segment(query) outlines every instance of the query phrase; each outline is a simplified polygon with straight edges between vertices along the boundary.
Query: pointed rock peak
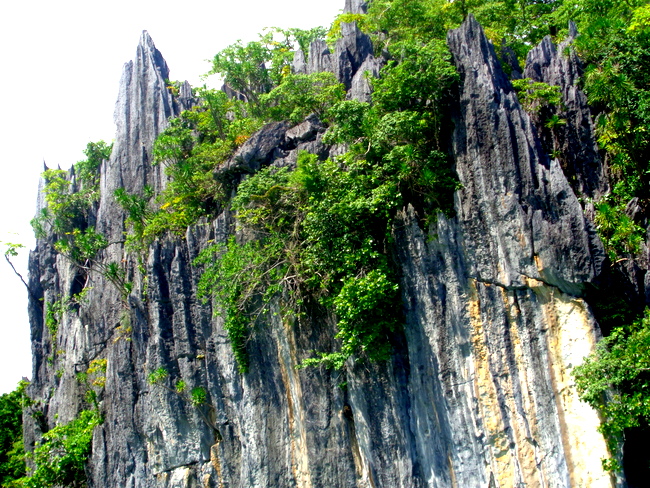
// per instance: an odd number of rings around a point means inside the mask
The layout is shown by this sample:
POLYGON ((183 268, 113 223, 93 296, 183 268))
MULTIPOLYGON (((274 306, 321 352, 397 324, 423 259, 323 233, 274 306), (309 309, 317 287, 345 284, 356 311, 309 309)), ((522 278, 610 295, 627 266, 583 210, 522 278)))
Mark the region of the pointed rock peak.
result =
POLYGON ((486 80, 490 79, 492 83, 507 91, 513 90, 497 58, 494 47, 485 35, 482 27, 472 14, 469 14, 459 28, 449 31, 447 35, 447 42, 461 76, 470 73, 475 77, 479 76, 478 72, 482 71, 481 76, 486 80))
POLYGON ((480 58, 491 65, 498 64, 494 47, 491 41, 487 38, 481 25, 470 12, 463 22, 457 29, 450 30, 447 35, 447 41, 451 51, 456 56, 464 56, 475 61, 480 58))
MULTIPOLYGON (((157 136, 167 125, 167 120, 179 113, 179 105, 168 88, 169 69, 165 60, 147 31, 143 31, 137 47, 135 59, 124 66, 115 111, 116 135, 110 163, 107 167, 105 181, 107 186, 102 194, 112 195, 114 188, 123 187, 130 193, 139 192, 147 184, 159 192, 164 186, 164 175, 158 167, 151 165, 153 144, 157 136)), ((114 237, 119 231, 103 229, 105 235, 114 237)), ((112 225, 108 215, 103 222, 112 225)), ((191 104, 190 96, 185 102, 191 104)), ((192 92, 186 88, 183 93, 192 92)), ((107 208, 111 205, 102 203, 107 208)))
POLYGON ((342 21, 341 26, 341 31, 342 37, 337 40, 335 48, 335 56, 334 71, 339 81, 345 84, 347 90, 350 88, 352 79, 354 75, 363 63, 373 52, 373 46, 370 37, 359 29, 356 22, 347 23, 342 21))
POLYGON ((139 44, 140 46, 149 48, 149 50, 156 50, 153 40, 149 34, 147 30, 143 30, 140 39, 139 44))
POLYGON ((562 95, 563 103, 558 107, 552 108, 550 113, 566 122, 560 127, 555 127, 552 131, 544 125, 542 120, 534 118, 548 152, 557 151, 561 156, 562 168, 576 195, 597 199, 608 191, 608 185, 605 167, 599 155, 591 113, 586 95, 579 88, 582 70, 582 64, 573 49, 567 50, 578 34, 575 23, 569 22, 569 36, 556 48, 548 35, 539 44, 529 51, 523 77, 558 87, 562 95))
POLYGON ((294 57, 292 63, 292 69, 295 74, 306 74, 307 70, 307 67, 304 52, 300 48, 294 52, 294 57))
POLYGON ((461 31, 467 36, 474 38, 485 35, 482 27, 471 12, 466 18, 461 25, 456 31, 461 31))
POLYGON ((524 76, 531 78, 540 82, 543 77, 542 71, 548 68, 555 58, 557 54, 557 50, 550 36, 545 36, 540 43, 529 51, 526 59, 524 76))
MULTIPOLYGON (((447 36, 450 47, 454 44, 457 43, 465 44, 465 50, 469 50, 468 42, 474 43, 477 39, 482 44, 486 43, 487 39, 484 34, 482 27, 471 13, 470 13, 460 26, 456 29, 449 31, 447 36)), ((463 46, 456 46, 460 48, 463 46)))
POLYGON ((143 29, 139 42, 137 51, 138 51, 137 58, 150 58, 154 66, 160 73, 163 79, 169 79, 169 69, 165 60, 160 52, 156 47, 151 37, 147 31, 143 29))
POLYGON ((180 111, 190 110, 196 102, 191 85, 186 79, 180 87, 179 93, 177 97, 177 102, 179 106, 180 111))
POLYGON ((345 0, 345 6, 343 11, 344 13, 361 14, 366 14, 368 9, 368 1, 364 0, 345 0))
POLYGON ((577 27, 574 21, 569 21, 568 28, 569 33, 568 37, 572 40, 578 37, 578 32, 577 27))

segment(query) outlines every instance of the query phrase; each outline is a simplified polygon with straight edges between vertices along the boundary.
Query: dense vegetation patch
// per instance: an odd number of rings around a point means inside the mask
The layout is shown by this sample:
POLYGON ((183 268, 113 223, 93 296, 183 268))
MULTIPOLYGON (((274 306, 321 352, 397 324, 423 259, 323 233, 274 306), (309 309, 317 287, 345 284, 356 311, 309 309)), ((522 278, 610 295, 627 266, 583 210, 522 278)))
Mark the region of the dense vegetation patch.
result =
POLYGON ((12 449, 3 451, 0 460, 6 459, 0 466, 3 475, 0 479, 3 488, 49 488, 62 487, 81 488, 86 486, 86 464, 91 452, 92 440, 94 428, 103 422, 97 395, 104 389, 107 360, 98 358, 92 361, 85 372, 78 374, 78 380, 86 391, 84 398, 87 408, 81 411, 68 423, 58 423, 50 429, 43 432, 40 438, 29 452, 24 452, 22 433, 16 424, 8 428, 9 422, 15 423, 18 418, 22 428, 22 414, 31 415, 43 431, 46 427, 40 402, 34 401, 26 394, 27 381, 22 381, 16 391, 2 397, 7 403, 0 402, 0 407, 6 409, 2 411, 3 424, 0 430, 0 439, 6 444, 13 442, 12 449))
POLYGON ((14 391, 0 396, 0 486, 9 486, 10 482, 24 476, 25 472, 22 427, 22 411, 24 403, 24 390, 27 384, 23 380, 14 391))
POLYGON ((322 351, 319 357, 305 361, 304 365, 323 363, 340 368, 352 354, 376 360, 387 358, 390 351, 389 340, 392 333, 400 328, 403 321, 399 289, 399 273, 392 256, 392 228, 397 211, 410 202, 434 215, 439 210, 450 211, 450 197, 457 184, 451 172, 450 160, 441 147, 440 135, 446 95, 457 76, 444 42, 432 39, 428 41, 403 42, 396 58, 383 69, 381 78, 373 81, 375 92, 373 103, 343 100, 342 88, 334 82, 330 73, 305 76, 290 75, 265 97, 270 115, 297 121, 309 113, 317 113, 328 126, 325 141, 332 144, 347 144, 348 153, 331 160, 319 161, 315 155, 301 154, 296 169, 267 168, 242 181, 231 203, 241 229, 257 238, 245 242, 234 237, 226 244, 214 246, 203 252, 197 263, 206 267, 200 284, 202 296, 214 296, 217 310, 222 313, 241 371, 248 367, 246 344, 253 325, 267 316, 271 299, 279 299, 284 320, 300 318, 306 302, 318 302, 336 316, 340 351, 322 351))
POLYGON ((13 488, 52 488, 61 486, 79 488, 86 486, 86 480, 85 465, 90 454, 93 430, 102 420, 98 410, 82 410, 77 417, 68 423, 57 425, 42 436, 41 442, 26 456, 36 467, 26 476, 16 480, 7 486, 13 488))

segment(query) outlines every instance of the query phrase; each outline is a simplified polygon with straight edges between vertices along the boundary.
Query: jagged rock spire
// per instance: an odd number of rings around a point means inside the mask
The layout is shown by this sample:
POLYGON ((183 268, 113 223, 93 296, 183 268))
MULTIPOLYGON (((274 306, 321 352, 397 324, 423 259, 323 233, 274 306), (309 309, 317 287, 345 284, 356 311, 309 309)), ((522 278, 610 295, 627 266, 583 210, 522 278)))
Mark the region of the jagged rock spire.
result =
POLYGON ((593 199, 597 199, 606 193, 608 189, 605 167, 599 155, 591 113, 586 96, 578 86, 582 69, 580 61, 570 46, 578 33, 575 25, 572 21, 569 25, 569 37, 556 48, 548 35, 538 45, 529 51, 523 76, 538 82, 544 82, 560 88, 562 103, 559 107, 553 108, 550 115, 554 115, 564 122, 550 130, 541 120, 537 122, 543 139, 551 151, 555 150, 560 156, 562 167, 574 190, 580 196, 586 196, 593 199))
POLYGON ((568 293, 578 293, 573 285, 593 280, 598 275, 603 257, 602 247, 583 215, 578 201, 556 160, 550 160, 544 151, 530 118, 520 105, 509 81, 499 64, 492 45, 477 22, 471 14, 460 28, 449 33, 448 42, 462 80, 460 97, 461 117, 454 134, 454 149, 459 177, 464 187, 461 191, 463 203, 459 211, 459 218, 466 225, 476 249, 468 253, 475 275, 508 286, 518 286, 526 276, 550 283, 568 293), (501 256, 498 265, 491 256, 501 256), (516 241, 511 241, 512 236, 519 236, 516 241), (492 231, 500 227, 498 235, 492 231), (500 204, 493 205, 496 197, 500 204))
MULTIPOLYGON (((154 142, 159 133, 167 126, 169 118, 179 115, 179 107, 168 87, 169 79, 169 69, 165 60, 148 33, 143 30, 136 52, 135 59, 124 65, 114 116, 116 127, 116 136, 111 158, 102 168, 101 201, 98 223, 98 230, 108 237, 109 241, 119 240, 123 229, 119 208, 113 198, 114 191, 119 188, 124 188, 130 193, 140 193, 145 185, 151 186, 158 193, 165 187, 165 176, 162 166, 152 166, 152 150, 154 142)), ((181 92, 187 96, 189 88, 183 85, 181 92)))
MULTIPOLYGON (((302 359, 332 344, 335 321, 328 316, 290 325, 274 312, 250 335, 251 369, 239 376, 223 320, 196 296, 200 272, 192 263, 201 250, 226 241, 236 225, 228 208, 215 219, 189 228, 184 239, 169 235, 154 242, 138 268, 134 256, 123 253, 124 212, 114 203, 112 190, 120 186, 136 192, 145 184, 164 186, 162 175, 150 165, 151 143, 177 108, 165 81, 167 66, 148 36, 144 33, 135 60, 125 66, 117 109, 118 135, 111 161, 103 165, 99 231, 111 241, 103 262, 123 263, 134 284, 127 311, 117 288, 95 275, 85 306, 66 312, 53 342, 45 324, 43 305, 68 294, 78 281, 74 268, 42 240, 30 259, 30 284, 45 300, 31 300, 30 317, 35 351, 34 398, 47 425, 71 419, 79 410, 85 388, 75 377, 95 358, 106 358, 105 390, 101 398, 104 423, 96 428, 88 470, 89 486, 146 488, 231 487, 309 487, 400 488, 454 486, 571 486, 610 487, 614 484, 599 464, 606 451, 595 413, 573 393, 570 369, 592 348, 596 333, 589 307, 579 298, 566 294, 592 278, 598 259, 590 246, 593 235, 559 166, 544 154, 529 116, 523 111, 480 26, 471 17, 448 38, 461 78, 455 108, 448 116, 456 167, 463 186, 455 195, 455 217, 439 215, 426 234, 412 206, 404 210, 395 229, 395 256, 402 280, 406 325, 394 334, 394 357, 379 363, 351 361, 343 372, 296 368, 302 359), (148 384, 147 375, 160 366, 169 373, 169 385, 180 378, 190 387, 204 388, 207 395, 206 416, 174 392, 148 384), (58 351, 52 365, 46 355, 58 351)), ((267 164, 292 165, 300 148, 322 148, 323 126, 313 117, 288 131, 285 123, 270 124, 249 139, 232 158, 230 170, 245 174, 267 164)), ((178 104, 191 100, 190 86, 182 85, 178 104)), ((28 431, 24 440, 32 444, 39 438, 28 431)), ((26 423, 37 429, 36 417, 26 416, 26 423)), ((279 311, 279 301, 269 305, 279 311)))
POLYGON ((369 2, 366 0, 345 0, 345 6, 343 11, 344 13, 363 14, 367 13, 368 5, 369 2))
MULTIPOLYGON (((135 60, 126 63, 124 67, 114 117, 117 128, 115 145, 110 165, 119 167, 120 172, 118 182, 129 191, 138 191, 147 183, 155 188, 161 186, 161 180, 152 179, 150 168, 151 158, 151 149, 158 134, 166 127, 168 118, 177 115, 173 97, 167 86, 169 79, 169 70, 162 55, 147 32, 143 31, 137 48, 135 60)), ((112 177, 106 179, 115 181, 112 177)))

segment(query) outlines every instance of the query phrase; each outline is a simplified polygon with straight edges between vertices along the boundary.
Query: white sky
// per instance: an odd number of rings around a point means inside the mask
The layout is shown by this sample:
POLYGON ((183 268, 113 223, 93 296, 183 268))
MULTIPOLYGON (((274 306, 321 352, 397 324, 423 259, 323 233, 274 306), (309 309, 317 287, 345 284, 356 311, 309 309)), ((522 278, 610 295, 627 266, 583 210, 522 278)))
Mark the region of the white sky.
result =
MULTIPOLYGON (((328 26, 344 6, 344 0, 275 0, 223 1, 113 0, 109 2, 66 0, 5 0, 0 17, 0 90, 3 109, 0 118, 0 241, 22 243, 30 249, 35 245, 29 223, 35 212, 38 180, 44 161, 51 167, 67 168, 73 163, 84 158, 82 151, 89 141, 112 141, 114 136, 113 111, 123 64, 133 59, 142 29, 147 30, 168 63, 171 80, 188 80, 194 85, 202 85, 199 76, 210 69, 209 60, 217 52, 238 39, 250 42, 266 26, 310 28, 319 25, 328 26)), ((12 391, 23 376, 31 377, 31 356, 26 306, 28 293, 0 255, 0 393, 12 391)), ((26 280, 27 251, 13 260, 26 280)))

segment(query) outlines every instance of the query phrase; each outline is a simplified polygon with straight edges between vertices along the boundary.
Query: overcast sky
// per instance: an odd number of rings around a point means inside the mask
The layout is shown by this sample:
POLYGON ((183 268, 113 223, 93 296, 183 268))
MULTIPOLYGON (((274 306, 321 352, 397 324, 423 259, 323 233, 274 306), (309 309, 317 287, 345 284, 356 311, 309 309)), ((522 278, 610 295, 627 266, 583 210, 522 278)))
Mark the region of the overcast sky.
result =
MULTIPOLYGON (((308 2, 299 0, 199 1, 171 2, 167 0, 58 1, 44 0, 27 1, 7 0, 3 5, 0 21, 0 92, 2 96, 0 122, 0 241, 21 243, 31 250, 35 244, 29 222, 34 215, 38 180, 44 161, 50 167, 68 168, 72 163, 84 158, 82 151, 89 141, 112 141, 114 137, 113 111, 123 64, 134 58, 141 30, 147 30, 167 61, 171 80, 189 80, 193 85, 202 84, 199 76, 209 70, 208 60, 217 52, 238 39, 250 42, 266 26, 310 28, 319 25, 328 27, 344 5, 344 0, 323 0, 308 2)), ((31 377, 31 356, 26 308, 27 292, 3 258, 0 267, 0 393, 12 391, 22 376, 31 377)), ((27 250, 13 260, 26 279, 27 250)))

